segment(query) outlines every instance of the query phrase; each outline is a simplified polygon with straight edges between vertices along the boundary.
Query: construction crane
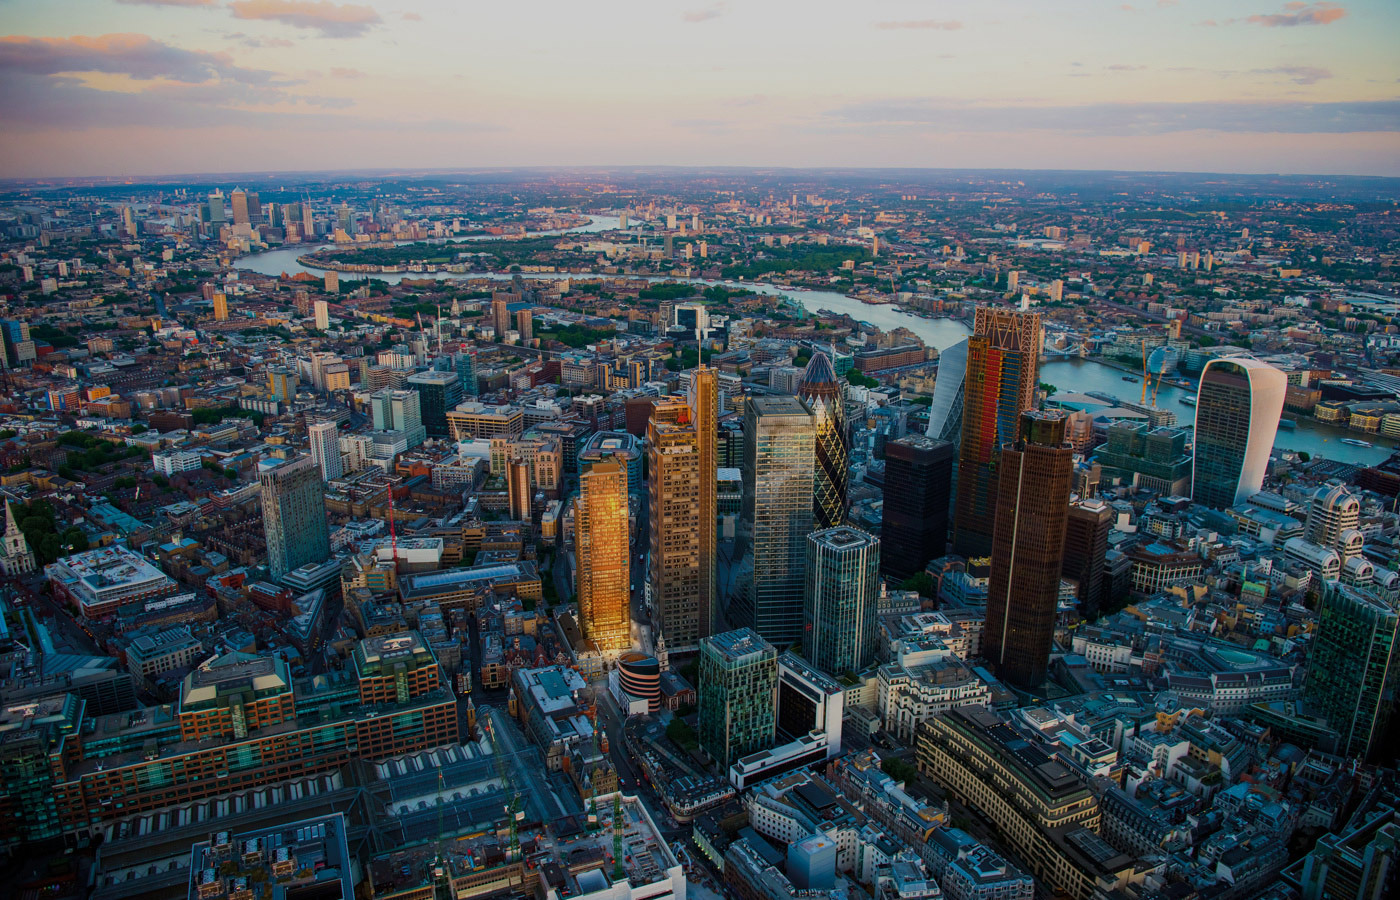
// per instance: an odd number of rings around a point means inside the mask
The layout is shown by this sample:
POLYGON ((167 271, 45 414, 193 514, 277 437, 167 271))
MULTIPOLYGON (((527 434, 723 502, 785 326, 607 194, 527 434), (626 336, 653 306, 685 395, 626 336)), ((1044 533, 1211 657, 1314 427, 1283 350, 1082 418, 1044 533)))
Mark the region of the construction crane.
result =
POLYGON ((621 880, 624 874, 623 859, 623 832, 621 802, 621 794, 620 790, 614 794, 613 813, 613 848, 615 865, 614 870, 614 880, 621 880))
POLYGON ((441 769, 438 773, 437 800, 436 849, 432 870, 434 889, 434 900, 454 900, 454 895, 449 863, 443 851, 444 809, 444 782, 441 769))
MULTIPOLYGON (((519 846, 518 823, 525 817, 519 805, 521 800, 519 791, 513 791, 507 808, 509 824, 509 843, 507 861, 518 859, 520 854, 519 846)), ((503 792, 511 790, 512 784, 508 772, 502 742, 497 738, 494 718, 488 713, 486 717, 487 731, 492 741, 495 760, 503 792)))
POLYGON ((1141 339, 1143 381, 1140 402, 1145 405, 1147 401, 1147 395, 1148 383, 1150 379, 1148 372, 1146 339, 1141 339))

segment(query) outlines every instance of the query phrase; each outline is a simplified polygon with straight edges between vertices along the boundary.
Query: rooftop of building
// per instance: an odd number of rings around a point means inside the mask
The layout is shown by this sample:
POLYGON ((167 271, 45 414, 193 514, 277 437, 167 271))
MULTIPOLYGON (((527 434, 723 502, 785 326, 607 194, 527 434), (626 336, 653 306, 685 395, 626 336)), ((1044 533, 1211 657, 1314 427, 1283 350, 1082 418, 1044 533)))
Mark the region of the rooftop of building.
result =
POLYGON ((705 638, 702 644, 713 648, 723 658, 731 662, 735 662, 755 654, 764 654, 776 656, 776 649, 751 628, 742 628, 736 630, 715 634, 705 638))
POLYGON ((144 557, 125 547, 114 545, 72 555, 58 560, 54 567, 61 573, 69 573, 86 588, 95 593, 123 587, 141 585, 153 581, 162 581, 174 584, 162 571, 144 557))
POLYGON ((220 697, 252 691, 256 696, 269 696, 289 691, 291 684, 285 660, 276 656, 261 656, 238 652, 233 652, 212 658, 190 672, 184 682, 181 698, 181 709, 189 711, 216 704, 220 697))

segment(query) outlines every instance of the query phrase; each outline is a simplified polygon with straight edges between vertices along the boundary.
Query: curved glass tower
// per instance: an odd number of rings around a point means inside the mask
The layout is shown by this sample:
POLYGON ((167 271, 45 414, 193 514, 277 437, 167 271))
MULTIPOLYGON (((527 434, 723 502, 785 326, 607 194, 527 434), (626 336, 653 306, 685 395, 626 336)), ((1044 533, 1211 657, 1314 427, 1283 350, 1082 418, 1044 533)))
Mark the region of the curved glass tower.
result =
POLYGON ((1288 379, 1283 372, 1260 361, 1248 358, 1227 357, 1210 360, 1202 371, 1196 410, 1193 470, 1193 500, 1206 506, 1223 509, 1239 504, 1261 490, 1284 402, 1288 379))
POLYGON ((843 523, 846 519, 849 454, 841 384, 827 355, 820 351, 815 351, 799 380, 797 394, 812 411, 816 434, 816 466, 814 476, 814 527, 819 530, 834 527, 843 523))

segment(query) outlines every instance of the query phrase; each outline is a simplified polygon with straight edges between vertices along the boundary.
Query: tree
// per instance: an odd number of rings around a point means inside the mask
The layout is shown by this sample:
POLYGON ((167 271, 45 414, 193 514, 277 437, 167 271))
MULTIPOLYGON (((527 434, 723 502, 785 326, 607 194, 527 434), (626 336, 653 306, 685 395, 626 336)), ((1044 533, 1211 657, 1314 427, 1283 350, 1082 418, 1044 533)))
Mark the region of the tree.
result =
POLYGON ((911 590, 916 591, 922 596, 932 598, 936 596, 937 588, 933 578, 926 572, 919 572, 899 584, 898 590, 911 590))
POLYGON ((1039 389, 1048 396, 1052 396, 1057 392, 1058 388, 1054 385, 1047 382, 1039 382, 1039 389))
POLYGON ((889 758, 882 761, 881 770, 895 780, 902 782, 909 782, 917 777, 918 771, 916 766, 901 758, 889 758))
POLYGON ((693 750, 699 747, 698 737, 694 729, 680 718, 676 716, 666 728, 666 737, 679 746, 687 750, 693 750))

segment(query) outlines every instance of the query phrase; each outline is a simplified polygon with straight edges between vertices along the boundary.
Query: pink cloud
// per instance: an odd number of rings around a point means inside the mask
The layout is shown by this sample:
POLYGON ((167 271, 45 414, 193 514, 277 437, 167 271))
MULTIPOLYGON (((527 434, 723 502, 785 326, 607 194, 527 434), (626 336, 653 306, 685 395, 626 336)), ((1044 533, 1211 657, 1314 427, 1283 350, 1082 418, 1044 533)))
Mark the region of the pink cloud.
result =
POLYGON ((163 6, 172 7, 207 7, 213 4, 214 0, 117 0, 118 3, 129 5, 163 6))
POLYGON ((334 67, 330 69, 330 75, 335 78, 341 78, 352 79, 365 77, 365 73, 357 69, 340 67, 334 67))
POLYGON ((727 3, 722 2, 706 7, 682 12, 682 20, 688 23, 700 23, 718 18, 727 12, 727 3))
POLYGON ((358 37, 383 20, 370 6, 331 3, 326 0, 236 0, 228 6, 234 17, 238 19, 279 21, 296 27, 320 31, 325 37, 358 37))
POLYGON ((1346 10, 1337 3, 1329 2, 1304 3, 1295 1, 1284 4, 1284 13, 1252 15, 1244 21, 1265 27, 1291 27, 1307 25, 1327 25, 1339 20, 1347 15, 1346 10))
POLYGON ((229 54, 187 50, 158 41, 146 35, 129 33, 65 38, 41 38, 21 36, 0 37, 0 70, 21 74, 47 76, 68 72, 99 72, 125 75, 138 80, 164 79, 189 84, 202 83, 217 78, 252 84, 264 84, 274 79, 271 72, 247 69, 234 65, 229 54))
POLYGON ((876 23, 875 28, 882 30, 934 30, 951 31, 960 30, 963 26, 963 22, 950 20, 904 20, 902 21, 885 21, 876 23))
POLYGON ((408 21, 422 21, 421 15, 413 12, 406 12, 401 14, 401 19, 408 21))

